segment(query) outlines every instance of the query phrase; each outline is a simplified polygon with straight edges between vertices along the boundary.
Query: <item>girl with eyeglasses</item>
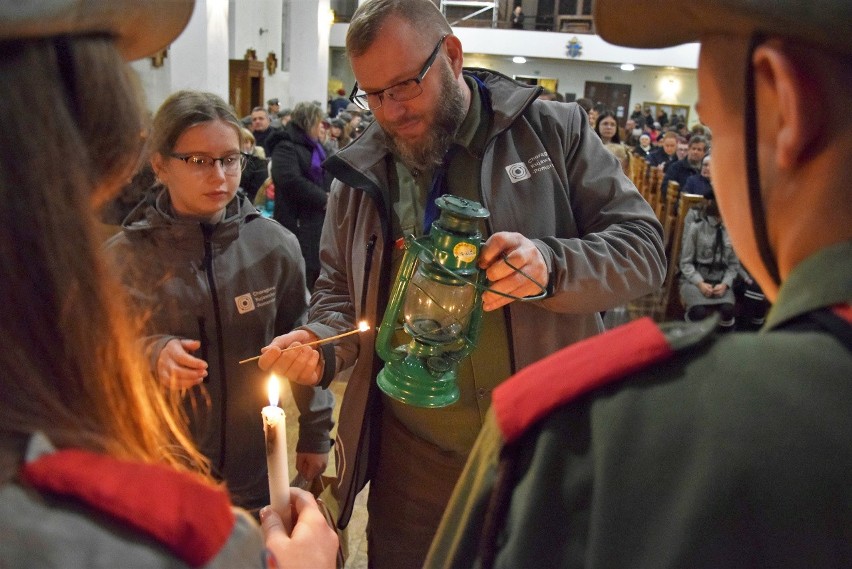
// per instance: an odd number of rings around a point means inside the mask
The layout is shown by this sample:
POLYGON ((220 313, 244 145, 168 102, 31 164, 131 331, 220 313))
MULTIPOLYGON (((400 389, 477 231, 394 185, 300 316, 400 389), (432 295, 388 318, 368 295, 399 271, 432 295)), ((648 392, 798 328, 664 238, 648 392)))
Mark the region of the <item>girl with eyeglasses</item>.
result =
MULTIPOLYGON (((125 220, 121 232, 108 242, 108 249, 146 324, 145 349, 156 377, 164 387, 181 395, 194 438, 210 462, 214 474, 226 482, 237 504, 254 512, 269 502, 265 449, 259 410, 268 403, 265 386, 269 376, 253 365, 239 365, 240 360, 253 356, 275 336, 299 324, 307 306, 304 265, 296 236, 272 220, 263 217, 242 192, 238 193, 244 159, 241 153, 241 124, 227 103, 215 94, 181 90, 168 98, 154 116, 149 143, 150 161, 161 187, 152 205, 143 203, 125 220)), ((317 388, 293 385, 292 391, 301 412, 296 467, 310 481, 326 468, 334 396, 317 388)))

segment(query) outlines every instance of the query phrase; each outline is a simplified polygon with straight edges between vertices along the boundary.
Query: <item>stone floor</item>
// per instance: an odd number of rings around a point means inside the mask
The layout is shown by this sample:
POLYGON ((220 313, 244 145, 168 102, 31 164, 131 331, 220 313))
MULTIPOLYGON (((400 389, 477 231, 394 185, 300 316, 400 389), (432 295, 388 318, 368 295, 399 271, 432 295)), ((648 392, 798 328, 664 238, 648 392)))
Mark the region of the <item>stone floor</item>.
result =
MULTIPOLYGON (((357 498, 351 519, 347 529, 349 553, 345 569, 367 569, 367 543, 365 534, 367 519, 366 501, 368 493, 368 487, 361 492, 357 498)), ((293 401, 292 395, 287 394, 281 401, 287 417, 288 431, 289 465, 291 480, 295 475, 295 451, 299 429, 289 426, 298 424, 297 420, 299 413, 293 401)), ((335 414, 335 420, 339 412, 341 399, 346 386, 345 381, 335 380, 331 387, 336 399, 335 414)), ((335 474, 335 469, 333 453, 330 453, 330 462, 325 474, 332 476, 335 474)))

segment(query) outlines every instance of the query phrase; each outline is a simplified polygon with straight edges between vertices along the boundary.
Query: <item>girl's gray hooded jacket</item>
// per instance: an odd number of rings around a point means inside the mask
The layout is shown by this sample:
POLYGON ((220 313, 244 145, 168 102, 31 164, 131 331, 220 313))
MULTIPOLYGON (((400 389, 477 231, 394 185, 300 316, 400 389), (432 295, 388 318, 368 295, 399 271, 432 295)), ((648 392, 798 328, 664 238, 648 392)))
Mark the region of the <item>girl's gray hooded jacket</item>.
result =
MULTIPOLYGON (((198 389, 189 390, 187 397, 196 399, 187 405, 194 434, 203 452, 210 458, 214 473, 226 480, 236 504, 251 509, 268 504, 265 445, 260 411, 268 403, 266 385, 269 375, 252 363, 240 365, 238 361, 254 356, 276 336, 288 332, 302 322, 306 304, 304 264, 296 237, 275 221, 263 217, 240 192, 227 206, 224 219, 214 226, 174 217, 167 191, 162 190, 152 205, 141 204, 124 222, 122 232, 114 236, 106 246, 134 300, 151 314, 146 326, 150 333, 146 346, 150 352, 153 369, 161 348, 172 338, 200 339, 202 346, 194 355, 208 362, 208 375, 203 383, 210 403, 198 389)), ((290 384, 300 412, 298 452, 321 453, 330 450, 330 435, 334 395, 322 389, 290 384)))

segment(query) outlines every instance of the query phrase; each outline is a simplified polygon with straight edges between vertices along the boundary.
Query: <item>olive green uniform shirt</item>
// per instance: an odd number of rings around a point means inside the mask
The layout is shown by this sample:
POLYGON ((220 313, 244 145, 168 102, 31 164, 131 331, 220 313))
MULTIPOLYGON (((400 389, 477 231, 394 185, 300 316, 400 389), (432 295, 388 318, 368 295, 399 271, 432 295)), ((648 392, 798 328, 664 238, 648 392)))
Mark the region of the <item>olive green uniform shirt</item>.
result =
MULTIPOLYGON (((852 567, 852 353, 836 336, 822 329, 784 329, 785 324, 812 311, 852 301, 852 241, 827 248, 802 262, 785 281, 764 328, 758 333, 727 334, 675 354, 672 358, 563 405, 531 427, 518 439, 513 488, 506 516, 498 534, 495 567, 659 568, 852 567)), ((426 561, 425 567, 478 567, 482 528, 504 442, 491 411, 453 495, 426 561)), ((570 374, 570 362, 559 362, 570 374)))

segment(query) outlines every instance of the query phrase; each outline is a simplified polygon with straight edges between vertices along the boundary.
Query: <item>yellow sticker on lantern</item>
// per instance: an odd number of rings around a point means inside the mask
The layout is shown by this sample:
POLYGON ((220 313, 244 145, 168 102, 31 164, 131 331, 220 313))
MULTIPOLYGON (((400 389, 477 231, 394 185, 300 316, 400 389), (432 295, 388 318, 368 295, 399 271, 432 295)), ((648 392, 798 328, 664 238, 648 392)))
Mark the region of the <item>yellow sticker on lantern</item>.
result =
POLYGON ((476 246, 470 243, 464 242, 460 242, 454 246, 453 251, 454 256, 459 262, 466 263, 472 263, 476 258, 478 251, 476 246))

